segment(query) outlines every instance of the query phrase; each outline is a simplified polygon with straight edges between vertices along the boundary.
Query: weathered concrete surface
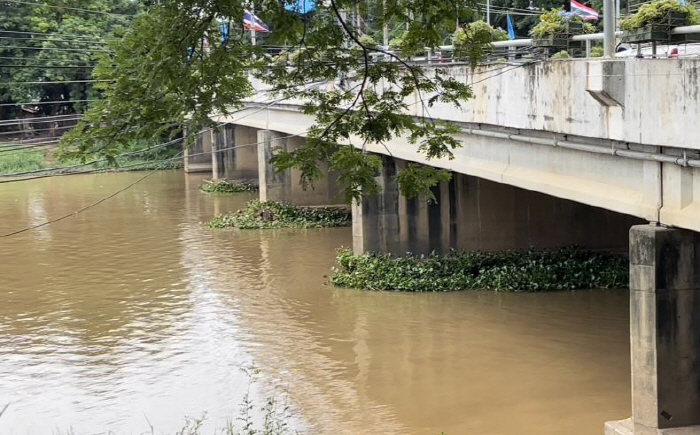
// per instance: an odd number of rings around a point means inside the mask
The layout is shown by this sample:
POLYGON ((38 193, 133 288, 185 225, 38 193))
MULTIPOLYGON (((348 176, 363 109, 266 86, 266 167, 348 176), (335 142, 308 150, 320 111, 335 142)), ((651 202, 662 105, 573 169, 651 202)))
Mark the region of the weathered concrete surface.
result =
MULTIPOLYGON (((632 388, 632 421, 625 426, 634 425, 633 434, 640 435, 687 433, 700 435, 700 233, 649 225, 633 226, 630 232, 630 301, 632 388), (674 428, 685 428, 678 432, 662 431, 674 428)), ((609 424, 608 431, 624 429, 625 424, 609 424)))
MULTIPOLYGON (((638 59, 634 58, 609 61, 574 60, 563 62, 541 62, 515 68, 506 66, 501 71, 489 67, 483 68, 472 74, 467 66, 448 67, 445 72, 464 83, 472 83, 475 96, 461 111, 448 104, 439 104, 429 110, 432 116, 445 119, 608 139, 652 145, 699 149, 700 126, 696 118, 700 110, 700 58, 671 59, 638 59), (617 107, 604 106, 589 95, 587 88, 597 80, 622 104, 617 107)), ((415 105, 417 113, 422 112, 420 105, 415 105)))
POLYGON ((212 157, 212 178, 222 178, 235 181, 258 182, 258 160, 257 137, 257 129, 239 125, 226 124, 214 132, 214 137, 212 157))
POLYGON ((184 153, 184 171, 188 173, 199 172, 212 172, 212 136, 211 131, 207 130, 199 134, 193 144, 185 148, 184 153))
POLYGON ((642 223, 640 219, 506 185, 455 173, 449 183, 443 183, 432 190, 438 203, 427 204, 425 198, 407 199, 400 195, 395 179, 396 173, 406 162, 383 155, 383 167, 376 179, 382 189, 381 195, 364 197, 361 203, 353 205, 353 248, 356 253, 379 252, 402 255, 407 252, 426 254, 433 251, 445 253, 452 249, 494 251, 498 250, 538 248, 556 248, 569 245, 577 245, 592 249, 626 252, 628 248, 628 230, 630 226, 642 223))
POLYGON ((259 197, 262 202, 268 200, 285 202, 295 205, 338 205, 344 202, 341 191, 338 187, 336 181, 336 175, 329 171, 327 164, 321 166, 322 178, 306 189, 301 185, 300 171, 294 169, 282 171, 276 171, 270 163, 270 159, 279 151, 293 151, 301 147, 305 139, 301 137, 287 137, 288 135, 279 132, 268 130, 257 130, 258 152, 258 163, 259 197))

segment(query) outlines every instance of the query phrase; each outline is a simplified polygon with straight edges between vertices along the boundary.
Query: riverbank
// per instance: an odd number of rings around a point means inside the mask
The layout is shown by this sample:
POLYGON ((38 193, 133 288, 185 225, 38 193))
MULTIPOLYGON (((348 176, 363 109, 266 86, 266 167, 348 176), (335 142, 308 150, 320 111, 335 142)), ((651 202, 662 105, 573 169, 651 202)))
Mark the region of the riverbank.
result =
POLYGON ((77 159, 67 159, 59 160, 53 157, 53 149, 43 150, 24 149, 19 146, 15 149, 11 149, 0 153, 0 177, 9 177, 35 171, 60 172, 70 169, 96 171, 94 170, 115 171, 129 171, 163 169, 179 169, 184 166, 182 158, 176 156, 179 150, 174 148, 144 151, 142 153, 138 151, 149 148, 142 144, 131 151, 123 157, 117 157, 113 163, 103 159, 98 162, 85 164, 77 159))
POLYGON ((528 292, 600 288, 622 288, 628 286, 628 262, 626 258, 611 254, 588 251, 573 247, 543 251, 532 250, 521 252, 512 251, 491 253, 477 252, 456 252, 445 255, 432 255, 427 257, 379 255, 374 254, 356 255, 345 249, 338 251, 336 258, 337 264, 330 279, 331 283, 339 287, 375 290, 414 292, 443 292, 475 289, 503 291, 528 292))
POLYGON ((207 223, 207 227, 214 228, 263 229, 280 228, 324 228, 346 226, 351 223, 351 214, 349 208, 328 206, 324 207, 293 206, 282 202, 251 200, 245 208, 232 213, 219 215, 207 223))

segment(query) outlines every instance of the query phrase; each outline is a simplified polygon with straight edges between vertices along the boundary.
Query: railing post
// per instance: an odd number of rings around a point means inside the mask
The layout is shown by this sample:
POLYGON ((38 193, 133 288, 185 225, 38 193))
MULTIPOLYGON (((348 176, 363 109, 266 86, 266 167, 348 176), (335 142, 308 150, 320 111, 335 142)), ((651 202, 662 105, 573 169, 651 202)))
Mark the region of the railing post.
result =
POLYGON ((590 39, 586 39, 585 42, 585 56, 586 58, 590 58, 591 56, 591 41, 590 39))
POLYGON ((614 0, 604 0, 604 54, 605 57, 610 58, 614 57, 615 45, 615 23, 614 0))

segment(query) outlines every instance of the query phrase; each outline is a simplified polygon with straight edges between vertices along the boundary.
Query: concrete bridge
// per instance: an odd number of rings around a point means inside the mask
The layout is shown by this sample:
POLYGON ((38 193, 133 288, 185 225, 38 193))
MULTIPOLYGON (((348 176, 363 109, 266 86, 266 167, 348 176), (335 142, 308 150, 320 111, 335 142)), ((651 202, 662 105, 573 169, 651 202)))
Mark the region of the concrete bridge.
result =
MULTIPOLYGON (((431 108, 429 115, 416 96, 411 107, 412 114, 456 121, 462 128, 457 138, 465 145, 455 151, 455 159, 426 160, 405 138, 367 146, 368 151, 382 156, 384 164, 376 179, 384 189, 378 197, 366 197, 353 207, 353 243, 355 252, 423 253, 453 249, 484 250, 547 248, 576 244, 593 249, 629 251, 631 267, 630 286, 631 316, 632 418, 605 424, 605 434, 700 434, 700 141, 700 59, 575 60, 518 65, 489 65, 472 73, 465 65, 442 66, 459 81, 472 84, 475 96, 462 110, 443 104, 431 108), (393 175, 408 161, 452 170, 453 178, 434 189, 439 203, 427 205, 421 199, 407 200, 400 195, 393 175)), ((296 171, 274 172, 267 161, 279 149, 291 150, 301 145, 313 119, 299 111, 299 102, 288 101, 271 105, 262 99, 250 102, 246 111, 219 120, 227 125, 198 141, 197 148, 187 151, 200 159, 187 158, 186 170, 212 170, 213 178, 258 179, 261 199, 281 200, 300 205, 322 205, 340 201, 333 173, 312 190, 302 191, 296 171)))

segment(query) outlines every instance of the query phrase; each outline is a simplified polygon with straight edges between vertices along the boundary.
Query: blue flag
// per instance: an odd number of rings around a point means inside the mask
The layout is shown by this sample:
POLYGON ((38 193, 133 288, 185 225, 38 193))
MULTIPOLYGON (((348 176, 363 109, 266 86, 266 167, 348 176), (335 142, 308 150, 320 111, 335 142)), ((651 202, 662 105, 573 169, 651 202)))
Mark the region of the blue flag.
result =
POLYGON ((220 22, 221 39, 221 43, 224 44, 228 41, 228 32, 229 34, 228 24, 224 22, 222 22, 221 24, 220 22))
POLYGON ((509 40, 514 40, 515 38, 515 33, 513 24, 512 19, 510 14, 509 13, 506 17, 507 21, 507 31, 509 38, 509 40))
POLYGON ((285 9, 303 14, 305 14, 314 10, 316 6, 315 4, 315 0, 296 0, 291 4, 285 4, 285 9))

